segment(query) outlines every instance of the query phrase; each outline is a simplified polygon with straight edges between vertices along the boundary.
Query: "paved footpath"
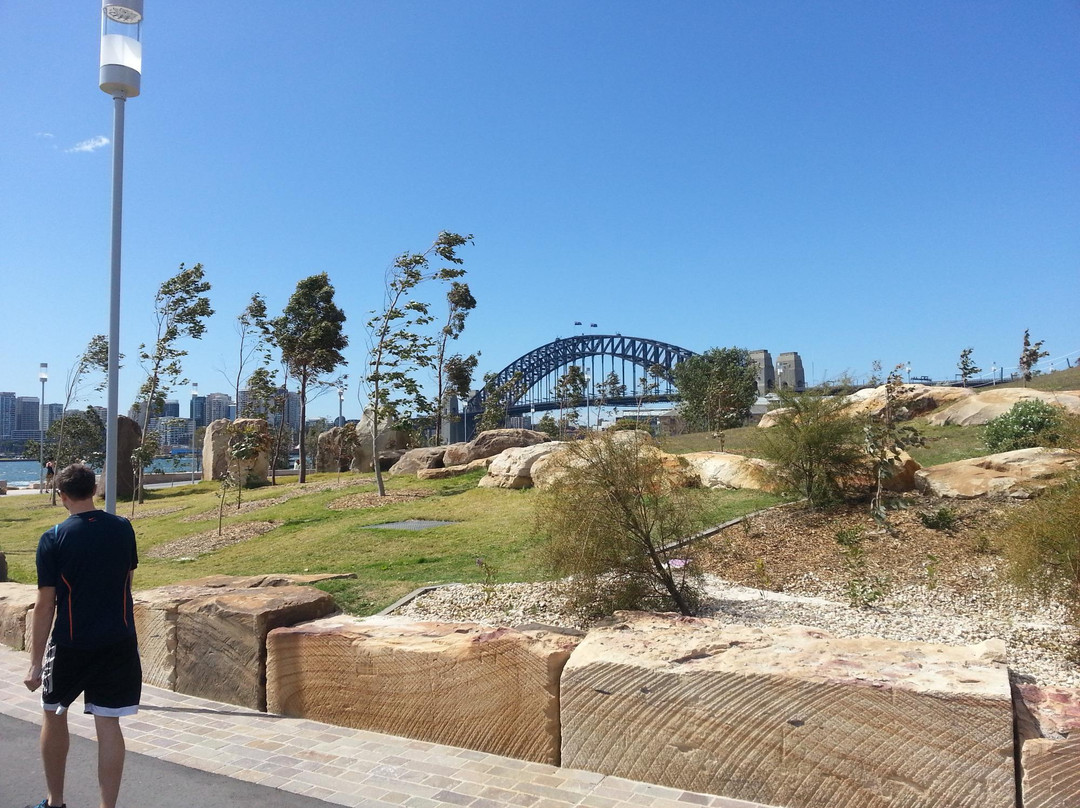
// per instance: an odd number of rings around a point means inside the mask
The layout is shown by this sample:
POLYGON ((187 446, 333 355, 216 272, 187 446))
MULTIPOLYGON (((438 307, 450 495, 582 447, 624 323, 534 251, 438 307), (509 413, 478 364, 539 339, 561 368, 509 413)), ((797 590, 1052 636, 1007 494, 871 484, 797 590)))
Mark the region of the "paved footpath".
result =
MULTIPOLYGON (((279 716, 145 686, 140 714, 122 721, 133 770, 142 778, 160 777, 158 788, 176 791, 170 784, 190 781, 190 790, 180 794, 176 805, 208 804, 196 796, 201 791, 214 794, 214 800, 240 805, 292 805, 303 808, 323 803, 364 808, 439 808, 444 806, 542 808, 686 808, 705 805, 714 808, 768 808, 754 803, 695 793, 583 771, 538 764, 474 751, 279 716), (168 768, 156 775, 139 755, 268 789, 261 791, 227 793, 229 781, 206 779, 203 774, 168 768), (266 802, 257 795, 271 793, 270 788, 309 799, 266 802)), ((28 666, 29 655, 0 646, 0 714, 19 721, 0 723, 0 752, 11 740, 8 729, 14 725, 20 742, 31 743, 40 719, 39 693, 30 694, 21 682, 28 666)), ((38 791, 15 795, 10 758, 0 761, 0 808, 18 808, 41 797, 40 763, 32 773, 38 791)), ((81 714, 77 701, 69 719, 72 735, 93 738, 92 717, 81 714)), ((72 766, 68 791, 73 794, 80 771, 72 766)), ((72 756, 84 755, 83 744, 73 737, 72 756)), ((18 766, 20 783, 27 778, 26 766, 18 766)), ((127 778, 121 792, 121 805, 138 804, 124 801, 127 778)), ((155 799, 155 805, 174 804, 155 799)))

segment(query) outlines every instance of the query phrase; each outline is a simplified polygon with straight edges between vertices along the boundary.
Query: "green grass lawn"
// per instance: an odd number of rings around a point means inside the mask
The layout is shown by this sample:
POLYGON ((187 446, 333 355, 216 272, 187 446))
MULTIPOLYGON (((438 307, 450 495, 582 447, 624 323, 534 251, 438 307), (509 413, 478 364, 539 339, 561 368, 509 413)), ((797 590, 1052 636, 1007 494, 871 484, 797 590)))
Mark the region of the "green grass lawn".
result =
MULTIPOLYGON (((1080 364, 1074 367, 1034 376, 1031 382, 1026 384, 1022 380, 1016 381, 1009 381, 996 385, 1000 387, 1027 387, 1033 389, 1047 391, 1073 391, 1080 390, 1080 364)), ((990 389, 983 387, 979 391, 990 389)))
MULTIPOLYGON (((135 586, 149 588, 213 574, 241 575, 271 573, 354 573, 358 578, 319 584, 334 595, 343 610, 360 615, 374 613, 415 588, 431 583, 484 582, 484 571, 475 563, 478 557, 495 570, 496 582, 529 581, 550 577, 540 562, 539 541, 533 519, 535 491, 477 488, 481 472, 441 481, 420 481, 411 477, 387 477, 387 490, 425 490, 433 494, 427 498, 372 508, 330 510, 327 505, 354 492, 373 490, 373 475, 344 475, 360 487, 307 494, 257 510, 226 517, 226 525, 238 521, 279 521, 282 525, 258 537, 187 560, 151 558, 147 552, 155 546, 216 528, 216 517, 185 523, 181 519, 216 509, 218 485, 209 483, 148 492, 145 504, 136 507, 135 527, 141 555, 135 586), (455 523, 421 531, 373 529, 371 525, 410 519, 439 520, 455 523)), ((7 556, 10 579, 26 583, 34 582, 34 551, 40 534, 67 515, 62 508, 48 506, 45 496, 12 496, 0 498, 0 548, 7 556)), ((710 491, 710 518, 719 523, 778 502, 777 497, 753 491, 710 491)), ((298 490, 297 482, 244 492, 244 502, 277 497, 298 490)), ((311 483, 334 481, 335 475, 311 475, 311 483)), ((130 504, 117 510, 130 516, 130 504)))

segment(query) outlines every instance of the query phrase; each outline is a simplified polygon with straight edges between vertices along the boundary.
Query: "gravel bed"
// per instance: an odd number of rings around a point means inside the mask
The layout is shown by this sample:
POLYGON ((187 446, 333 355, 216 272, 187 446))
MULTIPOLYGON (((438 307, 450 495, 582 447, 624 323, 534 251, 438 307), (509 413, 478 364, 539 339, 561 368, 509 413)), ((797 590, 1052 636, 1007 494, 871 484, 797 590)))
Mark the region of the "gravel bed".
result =
MULTIPOLYGON (((701 615, 723 622, 757 626, 781 626, 795 624, 817 627, 839 637, 876 636, 895 640, 960 645, 975 644, 994 637, 1006 641, 1010 669, 1020 678, 1043 685, 1080 688, 1080 668, 1065 659, 1065 649, 1078 639, 1067 627, 1067 613, 1061 605, 1036 602, 1014 593, 959 592, 942 587, 908 586, 896 589, 869 608, 854 608, 846 604, 839 588, 829 597, 828 584, 806 579, 806 590, 818 590, 813 594, 780 593, 735 585, 711 575, 705 578, 707 601, 701 615)), ((494 626, 539 623, 579 629, 586 627, 564 610, 564 600, 557 582, 499 584, 495 586, 452 584, 427 592, 393 612, 419 620, 479 623, 494 626)))

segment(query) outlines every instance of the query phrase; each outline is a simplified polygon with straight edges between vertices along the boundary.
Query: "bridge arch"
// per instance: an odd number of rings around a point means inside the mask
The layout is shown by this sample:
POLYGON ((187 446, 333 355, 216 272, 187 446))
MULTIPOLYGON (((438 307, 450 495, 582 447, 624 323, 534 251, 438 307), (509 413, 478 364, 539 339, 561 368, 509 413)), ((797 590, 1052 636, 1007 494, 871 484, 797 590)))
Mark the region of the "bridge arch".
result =
MULTIPOLYGON (((611 371, 616 372, 627 389, 627 395, 621 399, 611 401, 612 405, 624 406, 634 403, 638 394, 638 382, 654 364, 665 369, 661 388, 652 400, 671 400, 676 392, 669 379, 674 366, 697 354, 685 348, 651 339, 620 335, 593 335, 589 334, 554 340, 527 353, 512 362, 496 374, 495 387, 511 380, 515 373, 522 373, 523 391, 510 403, 509 414, 520 414, 532 410, 549 410, 558 408, 559 404, 554 395, 554 384, 570 365, 582 366, 591 378, 590 387, 603 381, 611 371)), ((466 412, 469 416, 483 412, 487 392, 481 389, 468 400, 466 412)))

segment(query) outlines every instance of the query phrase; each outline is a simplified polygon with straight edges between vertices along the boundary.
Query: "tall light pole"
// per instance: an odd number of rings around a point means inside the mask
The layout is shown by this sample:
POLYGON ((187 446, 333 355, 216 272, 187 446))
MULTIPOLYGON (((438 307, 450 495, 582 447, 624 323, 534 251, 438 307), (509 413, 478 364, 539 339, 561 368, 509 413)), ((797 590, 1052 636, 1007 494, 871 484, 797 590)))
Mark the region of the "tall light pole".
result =
POLYGON ((996 386, 997 376, 997 370, 996 363, 994 363, 991 368, 992 378, 992 386, 996 386))
POLYGON ((191 402, 189 412, 191 427, 191 436, 190 440, 191 456, 191 484, 195 483, 195 463, 196 442, 195 437, 197 426, 194 414, 195 399, 198 395, 198 384, 193 382, 191 388, 191 402))
POLYGON ((343 403, 346 391, 344 386, 340 386, 338 389, 339 405, 339 414, 336 426, 343 427, 345 423, 343 416, 343 403))
POLYGON ((47 363, 40 363, 39 378, 41 385, 41 398, 39 410, 39 493, 45 493, 44 488, 44 441, 45 429, 44 425, 45 415, 45 384, 47 380, 47 363))
POLYGON ((124 105, 127 98, 138 96, 140 91, 142 56, 140 31, 143 14, 143 0, 102 0, 102 17, 99 80, 99 88, 113 97, 113 134, 111 256, 108 357, 105 483, 106 512, 116 512, 118 452, 118 393, 122 208, 124 123, 124 105))

